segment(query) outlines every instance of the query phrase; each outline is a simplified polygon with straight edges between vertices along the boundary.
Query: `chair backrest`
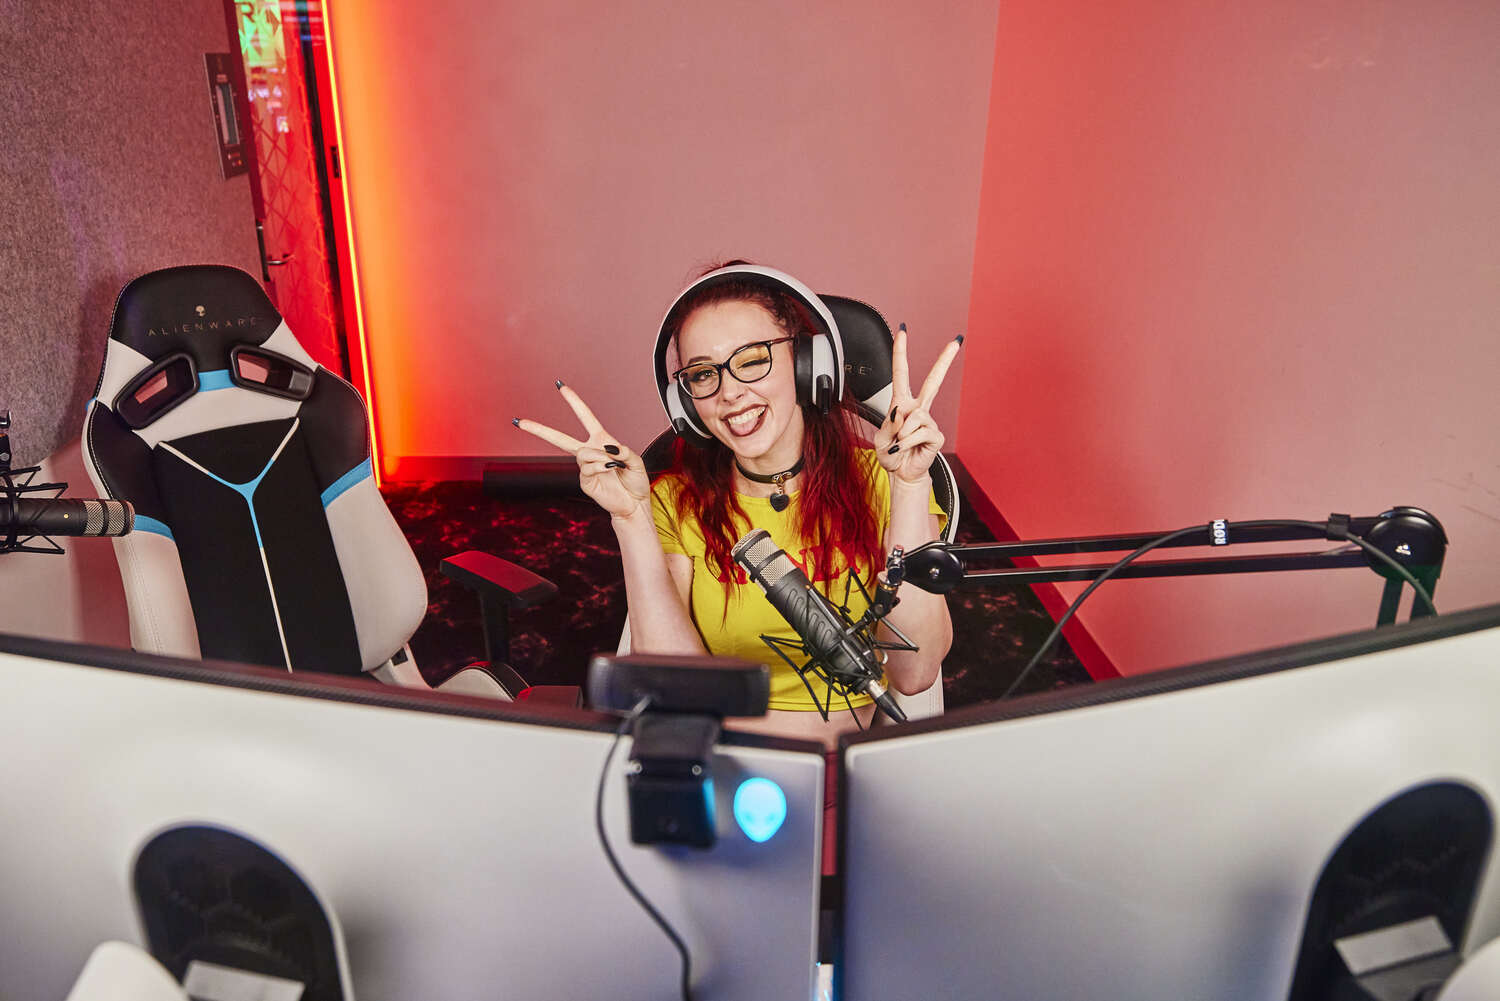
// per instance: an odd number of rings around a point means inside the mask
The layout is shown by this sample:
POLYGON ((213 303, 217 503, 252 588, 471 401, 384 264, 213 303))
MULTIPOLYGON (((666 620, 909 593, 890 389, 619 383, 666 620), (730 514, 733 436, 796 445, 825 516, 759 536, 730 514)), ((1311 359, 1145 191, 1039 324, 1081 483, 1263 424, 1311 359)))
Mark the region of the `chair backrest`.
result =
MULTIPOLYGON (((846 386, 859 415, 877 430, 891 407, 893 336, 886 321, 875 308, 859 300, 820 293, 838 325, 846 370, 846 386)), ((934 494, 946 517, 941 535, 942 541, 951 543, 956 539, 960 509, 960 496, 956 480, 946 459, 938 454, 930 468, 934 494)), ((939 715, 943 709, 943 680, 940 675, 929 689, 907 697, 893 691, 894 697, 910 719, 939 715)), ((677 436, 670 427, 657 436, 641 454, 648 472, 653 478, 670 468, 677 436)), ((630 652, 628 618, 618 649, 621 654, 630 652)))
POLYGON ((311 359, 253 277, 235 268, 191 265, 151 272, 127 284, 116 302, 99 381, 84 422, 85 464, 100 495, 129 501, 136 509, 134 532, 114 542, 130 609, 132 644, 139 650, 183 656, 213 657, 293 669, 353 674, 379 666, 401 650, 426 611, 426 585, 414 555, 374 484, 364 403, 352 386, 311 359))
MULTIPOLYGON (((837 296, 823 295, 838 324, 844 352, 847 388, 858 404, 860 415, 875 428, 879 429, 891 407, 893 338, 886 320, 875 308, 861 301, 837 296)), ((946 517, 942 533, 943 542, 952 542, 956 537, 960 508, 960 496, 956 480, 946 459, 938 454, 930 469, 935 496, 946 517)))

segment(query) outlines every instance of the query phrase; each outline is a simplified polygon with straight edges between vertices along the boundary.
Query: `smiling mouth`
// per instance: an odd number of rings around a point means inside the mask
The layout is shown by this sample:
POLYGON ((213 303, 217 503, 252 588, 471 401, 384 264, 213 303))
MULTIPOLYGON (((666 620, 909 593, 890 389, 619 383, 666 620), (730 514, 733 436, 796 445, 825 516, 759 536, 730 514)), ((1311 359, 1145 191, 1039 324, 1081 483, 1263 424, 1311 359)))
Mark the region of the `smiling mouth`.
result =
POLYGON ((731 434, 737 437, 745 437, 753 434, 762 426, 768 407, 761 405, 740 412, 725 418, 724 422, 731 434))

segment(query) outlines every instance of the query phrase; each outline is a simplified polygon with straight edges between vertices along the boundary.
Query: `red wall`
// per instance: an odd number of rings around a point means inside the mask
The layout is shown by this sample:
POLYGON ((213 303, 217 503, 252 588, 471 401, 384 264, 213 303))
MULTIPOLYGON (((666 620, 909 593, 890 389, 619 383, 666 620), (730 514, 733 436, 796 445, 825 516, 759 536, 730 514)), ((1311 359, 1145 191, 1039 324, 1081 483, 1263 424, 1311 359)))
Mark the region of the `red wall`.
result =
MULTIPOLYGON (((962 459, 1023 538, 1173 529, 1218 518, 1323 518, 1334 511, 1371 516, 1396 503, 1425 506, 1443 520, 1452 544, 1437 603, 1447 610, 1500 600, 1500 406, 1494 386, 1500 360, 1500 6, 1449 2, 1415 6, 1332 0, 1322 3, 1101 5, 1021 0, 1001 5, 975 259, 969 351, 959 422, 962 459)), ((1115 665, 1126 673, 1373 625, 1381 585, 1373 572, 1358 570, 1106 583, 1080 614, 1115 665)))
MULTIPOLYGON (((880 9, 842 0, 807 10, 787 0, 750 7, 653 3, 622 9, 588 0, 533 7, 441 0, 416 12, 391 0, 331 0, 348 165, 382 433, 394 465, 417 469, 419 458, 539 454, 543 448, 509 428, 513 414, 570 424, 550 381, 573 382, 618 435, 640 444, 663 426, 642 355, 663 308, 692 270, 737 254, 785 266, 826 290, 866 296, 915 331, 919 367, 956 331, 967 330, 965 361, 940 401, 939 418, 975 477, 1023 537, 1166 529, 1213 519, 1368 514, 1409 502, 1434 510, 1453 540, 1438 604, 1454 609, 1500 599, 1500 451, 1492 376, 1500 367, 1500 112, 1500 7, 1450 2, 1414 7, 1340 0, 1227 7, 1165 2, 1115 8, 1031 0, 880 9)), ((1366 626, 1373 621, 1381 584, 1371 572, 1352 571, 1113 583, 1092 597, 1081 618, 1125 672, 1366 626)))
MULTIPOLYGON (((649 346, 664 309, 690 275, 716 259, 742 255, 792 271, 820 289, 866 298, 914 331, 916 364, 926 365, 966 321, 996 11, 993 0, 916 5, 774 0, 752 5, 576 1, 499 5, 484 0, 440 0, 415 6, 395 0, 328 0, 381 442, 393 465, 418 468, 418 457, 536 455, 547 447, 510 427, 513 414, 571 427, 572 418, 552 389, 556 377, 575 385, 615 434, 641 447, 666 425, 650 378, 649 346)), ((937 415, 955 435, 958 372, 937 415)))

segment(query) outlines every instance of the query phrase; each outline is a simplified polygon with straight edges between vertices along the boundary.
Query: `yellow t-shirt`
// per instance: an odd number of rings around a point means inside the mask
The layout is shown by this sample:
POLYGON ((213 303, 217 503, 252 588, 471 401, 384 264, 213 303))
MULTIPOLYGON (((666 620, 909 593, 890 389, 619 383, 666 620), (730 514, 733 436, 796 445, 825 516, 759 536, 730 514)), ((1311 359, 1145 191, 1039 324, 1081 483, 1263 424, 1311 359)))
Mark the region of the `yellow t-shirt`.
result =
MULTIPOLYGON (((706 544, 700 524, 691 516, 679 521, 675 503, 682 484, 676 473, 659 478, 652 488, 653 518, 664 552, 686 555, 693 561, 690 613, 708 651, 714 655, 740 658, 769 665, 771 671, 769 709, 814 711, 818 708, 800 677, 761 639, 762 635, 797 641, 797 634, 740 567, 733 567, 739 585, 729 589, 726 615, 725 586, 705 561, 706 544)), ((768 499, 740 494, 737 498, 750 521, 735 525, 736 540, 754 529, 766 529, 779 547, 810 576, 818 540, 801 539, 795 534, 798 495, 793 493, 787 510, 776 512, 768 499)), ((876 514, 878 536, 883 539, 890 520, 890 475, 880 467, 872 449, 859 452, 870 482, 870 502, 876 514)), ((835 606, 844 604, 848 567, 840 558, 835 576, 811 581, 835 606)), ((848 611, 855 620, 869 607, 857 587, 849 588, 848 611)), ((831 697, 825 685, 808 675, 819 702, 828 703, 831 697)), ((853 707, 871 703, 869 696, 850 696, 853 707)), ((929 510, 943 519, 943 511, 933 495, 929 510)), ((867 590, 874 590, 864 567, 860 577, 867 590)), ((847 707, 841 696, 829 708, 833 712, 847 707)), ((787 652, 799 665, 807 660, 794 650, 787 652)))

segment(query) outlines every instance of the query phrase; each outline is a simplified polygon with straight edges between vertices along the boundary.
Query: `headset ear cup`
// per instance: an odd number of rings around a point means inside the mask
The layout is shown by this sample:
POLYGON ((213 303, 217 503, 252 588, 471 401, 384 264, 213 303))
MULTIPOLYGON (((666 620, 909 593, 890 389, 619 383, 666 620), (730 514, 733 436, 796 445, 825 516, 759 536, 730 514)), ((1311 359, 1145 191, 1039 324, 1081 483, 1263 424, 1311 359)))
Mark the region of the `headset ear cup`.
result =
POLYGON ((807 347, 807 400, 822 412, 827 414, 838 402, 838 388, 840 383, 837 360, 831 338, 823 334, 804 339, 807 347))
POLYGON ((707 446, 713 439, 707 434, 697 413, 694 401, 685 392, 679 382, 668 390, 667 396, 669 413, 673 430, 682 438, 699 447, 707 446))
POLYGON ((794 379, 797 400, 800 405, 811 405, 814 401, 814 343, 819 335, 796 338, 793 343, 794 379))

